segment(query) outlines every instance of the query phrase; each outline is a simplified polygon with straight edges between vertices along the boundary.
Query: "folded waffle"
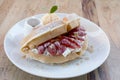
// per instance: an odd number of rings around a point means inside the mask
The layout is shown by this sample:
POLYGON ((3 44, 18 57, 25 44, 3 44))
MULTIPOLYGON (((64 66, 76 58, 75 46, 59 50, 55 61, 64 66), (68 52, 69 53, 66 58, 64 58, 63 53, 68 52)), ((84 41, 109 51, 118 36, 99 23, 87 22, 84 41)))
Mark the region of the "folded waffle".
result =
MULTIPOLYGON (((44 50, 44 53, 39 54, 38 50, 35 48, 37 48, 45 43, 47 42, 45 41, 49 42, 49 40, 54 41, 58 39, 62 39, 59 36, 63 35, 67 33, 76 28, 80 26, 80 20, 79 22, 80 18, 75 14, 70 14, 70 15, 65 17, 65 19, 61 20, 59 20, 49 23, 45 25, 40 26, 32 31, 31 32, 28 36, 25 37, 21 43, 21 49, 22 53, 32 58, 33 59, 37 60, 44 63, 62 63, 67 61, 72 60, 81 56, 87 48, 87 40, 85 34, 84 37, 84 41, 82 42, 82 46, 81 46, 79 51, 74 51, 76 50, 65 48, 68 50, 64 51, 64 55, 53 55, 55 54, 52 54, 56 52, 51 53, 51 55, 49 52, 54 45, 51 44, 49 47, 50 49, 49 48, 46 54, 44 50), (68 55, 68 53, 69 53, 71 54, 68 55), (67 54, 67 57, 66 55, 67 54)), ((62 43, 64 44, 64 40, 62 43)), ((80 41, 79 42, 81 45, 80 41)), ((67 38, 69 38, 68 36, 67 38)), ((40 49, 39 51, 41 51, 40 49)), ((55 51, 54 49, 53 51, 55 51)), ((66 41, 66 38, 65 39, 66 41)), ((56 53, 57 54, 57 51, 56 53)))

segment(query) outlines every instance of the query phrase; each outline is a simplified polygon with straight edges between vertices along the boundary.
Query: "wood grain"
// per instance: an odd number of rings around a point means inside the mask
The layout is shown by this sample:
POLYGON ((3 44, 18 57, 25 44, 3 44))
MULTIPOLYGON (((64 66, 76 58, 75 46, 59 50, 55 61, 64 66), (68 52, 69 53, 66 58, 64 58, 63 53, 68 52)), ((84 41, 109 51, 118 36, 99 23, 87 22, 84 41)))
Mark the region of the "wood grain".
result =
POLYGON ((120 80, 120 63, 119 65, 120 57, 120 34, 119 36, 120 30, 120 5, 119 0, 0 0, 0 80, 57 80, 55 79, 51 79, 34 76, 22 71, 16 67, 10 62, 5 54, 4 48, 3 47, 3 43, 6 32, 17 22, 27 17, 38 14, 43 13, 49 12, 49 8, 53 5, 55 5, 55 4, 59 6, 59 8, 57 12, 73 13, 76 13, 81 16, 87 18, 92 21, 99 25, 106 33, 109 38, 111 45, 111 49, 110 54, 108 58, 102 66, 101 66, 97 69, 85 75, 79 77, 67 79, 62 79, 65 80, 120 80))
POLYGON ((98 17, 96 7, 95 1, 93 0, 82 0, 82 7, 83 17, 84 17, 94 22, 99 25, 98 17))

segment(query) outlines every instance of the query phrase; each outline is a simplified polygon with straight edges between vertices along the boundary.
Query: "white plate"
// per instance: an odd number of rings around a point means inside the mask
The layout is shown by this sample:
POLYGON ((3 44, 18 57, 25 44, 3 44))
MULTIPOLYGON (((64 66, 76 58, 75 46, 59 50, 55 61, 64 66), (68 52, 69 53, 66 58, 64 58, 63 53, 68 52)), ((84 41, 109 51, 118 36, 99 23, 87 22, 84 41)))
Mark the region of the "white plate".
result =
MULTIPOLYGON (((92 71, 100 66, 107 58, 109 54, 110 48, 109 40, 108 39, 104 31, 97 26, 97 25, 90 21, 84 18, 80 17, 80 21, 81 25, 85 27, 87 31, 88 35, 88 38, 89 44, 93 46, 94 48, 94 52, 92 53, 90 53, 86 51, 84 55, 79 59, 74 60, 63 64, 49 65, 51 64, 44 64, 34 60, 28 59, 23 59, 23 55, 20 51, 20 44, 19 44, 23 37, 23 29, 24 23, 26 19, 23 20, 17 23, 10 29, 6 35, 4 42, 4 48, 7 55, 11 62, 15 65, 22 70, 31 74, 43 77, 52 78, 67 78, 79 76, 87 73, 92 71)), ((67 14, 61 13, 56 13, 61 17, 63 17, 67 14)), ((40 14, 33 17, 35 17, 40 18, 45 14, 40 14)))

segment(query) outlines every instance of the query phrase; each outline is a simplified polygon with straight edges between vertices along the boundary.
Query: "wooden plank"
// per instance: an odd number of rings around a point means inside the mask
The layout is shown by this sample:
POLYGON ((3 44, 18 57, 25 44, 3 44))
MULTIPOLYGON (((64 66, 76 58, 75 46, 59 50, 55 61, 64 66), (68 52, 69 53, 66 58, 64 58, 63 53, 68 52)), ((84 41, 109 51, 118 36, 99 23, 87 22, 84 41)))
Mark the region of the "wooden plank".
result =
POLYGON ((76 13, 81 16, 82 16, 82 7, 81 0, 73 0, 75 1, 71 0, 56 0, 56 3, 54 4, 58 5, 59 9, 58 8, 58 12, 67 13, 76 13))
POLYGON ((103 1, 96 0, 98 15, 99 15, 99 19, 102 29, 105 30, 106 33, 110 36, 117 48, 120 48, 120 35, 118 35, 120 31, 120 26, 119 28, 120 22, 119 24, 120 18, 119 16, 120 12, 119 6, 120 8, 119 0, 109 1, 111 0, 104 0, 106 1, 102 0, 103 1))
POLYGON ((98 25, 99 25, 98 17, 96 7, 95 1, 93 0, 82 0, 82 13, 83 17, 84 17, 94 22, 98 25))
POLYGON ((8 1, 10 0, 0 0, 0 26, 1 24, 4 20, 11 7, 13 4, 14 0, 8 1))

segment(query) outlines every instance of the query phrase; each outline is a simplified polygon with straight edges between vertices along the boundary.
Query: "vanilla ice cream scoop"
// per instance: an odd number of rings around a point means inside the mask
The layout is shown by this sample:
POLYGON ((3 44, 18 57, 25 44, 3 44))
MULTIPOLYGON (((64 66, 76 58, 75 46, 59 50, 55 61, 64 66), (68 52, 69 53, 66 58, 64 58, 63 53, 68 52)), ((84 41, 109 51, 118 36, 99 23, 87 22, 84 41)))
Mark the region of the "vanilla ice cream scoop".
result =
POLYGON ((43 24, 43 25, 56 21, 60 19, 59 16, 58 16, 54 13, 48 13, 44 15, 41 19, 41 20, 43 24))

